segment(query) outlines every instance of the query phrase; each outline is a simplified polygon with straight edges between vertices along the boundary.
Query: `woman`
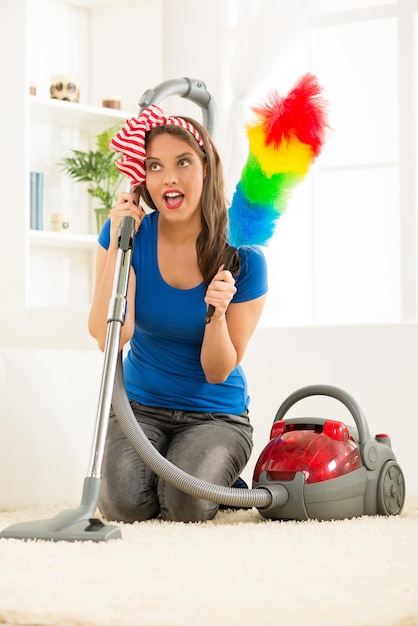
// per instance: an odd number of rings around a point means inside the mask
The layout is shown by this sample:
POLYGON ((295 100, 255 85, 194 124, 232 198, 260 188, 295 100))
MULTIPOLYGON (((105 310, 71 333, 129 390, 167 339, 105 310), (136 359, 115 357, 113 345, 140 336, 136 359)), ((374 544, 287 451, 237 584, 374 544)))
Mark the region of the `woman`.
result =
MULTIPOLYGON (((248 397, 245 377, 239 365, 262 313, 267 290, 266 267, 262 253, 257 248, 243 247, 235 257, 231 271, 222 269, 227 251, 227 212, 221 163, 216 149, 204 128, 195 121, 185 118, 166 118, 159 107, 152 105, 136 120, 130 120, 110 145, 117 151, 136 143, 134 153, 127 151, 118 162, 118 168, 129 175, 132 184, 131 193, 122 192, 99 237, 95 288, 88 329, 104 350, 107 328, 107 313, 112 290, 121 220, 125 216, 133 216, 137 227, 128 287, 126 320, 121 333, 121 348, 130 341, 130 348, 124 363, 124 375, 127 393, 136 418, 153 445, 174 464, 193 476, 223 486, 232 486, 248 462, 252 447, 252 428, 248 416, 248 397), (215 307, 209 323, 204 322, 208 305, 215 307), (146 213, 140 205, 142 199, 151 210, 146 213)), ((186 495, 156 476, 142 461, 126 439, 115 417, 111 411, 103 466, 100 508, 106 518, 126 522, 150 519, 159 515, 164 519, 187 522, 209 520, 216 514, 220 505, 186 495)))

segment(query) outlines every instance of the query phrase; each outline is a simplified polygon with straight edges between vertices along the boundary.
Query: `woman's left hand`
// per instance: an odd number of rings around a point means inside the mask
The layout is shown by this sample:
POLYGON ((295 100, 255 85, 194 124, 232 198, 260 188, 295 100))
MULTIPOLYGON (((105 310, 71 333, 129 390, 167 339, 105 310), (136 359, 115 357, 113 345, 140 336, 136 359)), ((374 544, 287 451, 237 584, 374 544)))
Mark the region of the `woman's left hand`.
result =
POLYGON ((214 318, 219 318, 225 315, 227 309, 236 291, 235 282, 234 278, 229 270, 224 270, 222 266, 209 285, 205 296, 204 300, 207 305, 211 305, 215 307, 214 318))

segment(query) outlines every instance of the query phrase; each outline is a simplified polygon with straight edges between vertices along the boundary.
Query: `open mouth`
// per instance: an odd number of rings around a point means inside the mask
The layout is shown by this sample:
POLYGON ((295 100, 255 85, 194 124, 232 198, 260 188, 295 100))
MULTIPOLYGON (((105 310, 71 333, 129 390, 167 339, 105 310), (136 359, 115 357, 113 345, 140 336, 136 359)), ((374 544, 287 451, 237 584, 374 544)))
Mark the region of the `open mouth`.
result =
POLYGON ((180 193, 176 192, 170 192, 164 195, 164 200, 167 207, 172 209, 177 208, 182 204, 184 197, 184 195, 180 193))

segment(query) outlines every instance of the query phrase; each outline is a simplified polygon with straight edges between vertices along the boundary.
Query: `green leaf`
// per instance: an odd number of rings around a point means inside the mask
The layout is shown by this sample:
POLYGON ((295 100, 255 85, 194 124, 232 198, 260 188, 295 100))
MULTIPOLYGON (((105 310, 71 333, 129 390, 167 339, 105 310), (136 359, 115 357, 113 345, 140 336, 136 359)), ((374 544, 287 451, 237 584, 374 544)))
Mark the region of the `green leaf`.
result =
POLYGON ((122 126, 121 124, 117 124, 99 134, 96 139, 96 144, 100 152, 106 153, 107 152, 114 154, 109 148, 108 145, 113 137, 118 133, 122 126))
POLYGON ((119 189, 126 176, 120 173, 115 163, 119 156, 108 148, 108 144, 113 137, 120 129, 121 125, 117 124, 96 136, 96 142, 97 150, 90 150, 86 152, 75 149, 71 151, 70 155, 61 160, 58 165, 68 176, 78 182, 89 183, 88 193, 93 197, 98 198, 105 208, 109 209, 115 206, 119 189))

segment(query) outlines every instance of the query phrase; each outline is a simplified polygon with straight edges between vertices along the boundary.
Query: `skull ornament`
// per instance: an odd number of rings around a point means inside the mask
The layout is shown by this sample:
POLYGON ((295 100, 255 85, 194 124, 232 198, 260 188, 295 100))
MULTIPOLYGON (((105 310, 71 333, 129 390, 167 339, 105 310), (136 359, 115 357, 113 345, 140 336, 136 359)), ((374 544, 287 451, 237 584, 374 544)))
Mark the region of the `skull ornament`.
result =
POLYGON ((73 102, 79 102, 79 95, 80 97, 78 81, 74 77, 70 76, 51 76, 50 93, 50 98, 55 99, 73 102))

